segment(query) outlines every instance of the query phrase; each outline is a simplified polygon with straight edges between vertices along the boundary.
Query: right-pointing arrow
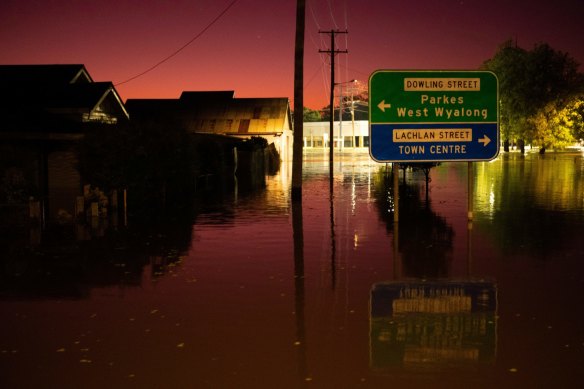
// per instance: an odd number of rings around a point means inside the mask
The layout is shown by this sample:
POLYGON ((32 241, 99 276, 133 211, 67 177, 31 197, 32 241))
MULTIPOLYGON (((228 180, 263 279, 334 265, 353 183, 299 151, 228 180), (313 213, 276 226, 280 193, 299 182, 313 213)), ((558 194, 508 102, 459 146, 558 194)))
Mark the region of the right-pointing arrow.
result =
POLYGON ((486 146, 491 142, 490 138, 486 135, 483 136, 485 137, 478 139, 479 144, 480 143, 483 143, 484 146, 486 146))

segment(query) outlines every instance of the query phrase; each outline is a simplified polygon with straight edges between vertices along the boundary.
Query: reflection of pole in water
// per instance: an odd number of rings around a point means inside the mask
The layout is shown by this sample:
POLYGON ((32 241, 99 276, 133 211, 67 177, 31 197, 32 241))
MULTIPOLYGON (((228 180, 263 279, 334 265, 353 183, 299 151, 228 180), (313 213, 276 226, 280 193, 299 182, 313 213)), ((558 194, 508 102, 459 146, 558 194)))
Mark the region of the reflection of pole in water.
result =
POLYGON ((123 203, 124 221, 124 227, 127 227, 128 225, 127 203, 127 189, 124 189, 123 192, 123 203))
POLYGON ((472 273, 472 230, 473 224, 471 220, 469 220, 467 224, 467 276, 471 277, 472 273))
POLYGON ((295 345, 298 347, 298 374, 303 381, 307 376, 306 347, 305 317, 304 313, 305 307, 304 263, 304 258, 303 227, 302 204, 301 199, 292 202, 293 233, 294 247, 294 275, 295 297, 296 333, 295 345))
POLYGON ((394 223, 397 223, 399 220, 399 166, 396 162, 392 164, 393 178, 394 200, 394 223))
POLYGON ((393 228, 393 264, 394 280, 398 280, 402 277, 401 270, 401 264, 399 252, 399 223, 394 223, 393 228))
POLYGON ((331 174, 330 185, 330 218, 331 240, 331 276, 332 288, 335 289, 336 283, 336 246, 335 235, 334 212, 334 201, 333 180, 331 174))
POLYGON ((467 179, 468 183, 467 192, 468 199, 467 203, 468 213, 468 220, 473 220, 473 194, 474 186, 473 167, 472 162, 468 162, 467 169, 468 173, 467 174, 467 179))
POLYGON ((238 152, 237 147, 233 147, 234 167, 233 175, 234 179, 234 203, 237 203, 238 197, 238 181, 237 177, 238 161, 238 152))
POLYGON ((471 248, 472 238, 472 221, 474 216, 473 213, 474 209, 473 204, 474 180, 473 170, 473 166, 472 162, 468 162, 467 168, 468 172, 467 177, 467 199, 468 214, 467 227, 467 273, 469 277, 472 273, 472 252, 471 248))

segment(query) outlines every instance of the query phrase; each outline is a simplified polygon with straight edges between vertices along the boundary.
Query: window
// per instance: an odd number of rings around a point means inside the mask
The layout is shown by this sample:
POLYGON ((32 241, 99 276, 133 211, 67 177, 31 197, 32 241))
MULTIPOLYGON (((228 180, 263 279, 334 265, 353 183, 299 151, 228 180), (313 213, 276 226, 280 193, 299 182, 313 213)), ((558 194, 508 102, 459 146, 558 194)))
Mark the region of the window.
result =
POLYGON ((244 119, 240 120, 238 132, 241 133, 247 133, 249 129, 250 121, 249 119, 244 119))

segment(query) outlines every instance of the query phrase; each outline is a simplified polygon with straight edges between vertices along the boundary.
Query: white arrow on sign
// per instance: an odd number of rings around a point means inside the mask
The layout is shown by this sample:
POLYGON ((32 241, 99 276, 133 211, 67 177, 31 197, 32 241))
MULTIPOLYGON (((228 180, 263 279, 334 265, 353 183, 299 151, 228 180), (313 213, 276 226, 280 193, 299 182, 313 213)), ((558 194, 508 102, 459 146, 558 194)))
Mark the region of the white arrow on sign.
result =
POLYGON ((387 105, 385 102, 385 100, 382 100, 378 105, 379 109, 384 113, 386 108, 391 108, 391 104, 388 103, 387 105))
POLYGON ((483 136, 485 137, 478 139, 479 144, 480 143, 483 143, 484 146, 486 146, 491 142, 490 138, 486 135, 483 136))

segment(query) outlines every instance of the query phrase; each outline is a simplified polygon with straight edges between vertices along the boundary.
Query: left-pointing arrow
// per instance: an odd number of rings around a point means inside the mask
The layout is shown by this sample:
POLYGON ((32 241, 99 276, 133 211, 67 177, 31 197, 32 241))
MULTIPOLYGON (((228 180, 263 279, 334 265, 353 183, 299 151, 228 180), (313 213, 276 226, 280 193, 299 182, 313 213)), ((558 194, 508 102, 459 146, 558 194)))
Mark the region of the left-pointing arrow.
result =
POLYGON ((485 137, 478 139, 479 144, 480 143, 483 143, 484 146, 486 146, 491 142, 490 138, 486 135, 483 136, 485 137))
POLYGON ((386 105, 385 100, 382 100, 378 105, 379 109, 384 113, 386 108, 391 108, 391 104, 387 103, 386 105))

